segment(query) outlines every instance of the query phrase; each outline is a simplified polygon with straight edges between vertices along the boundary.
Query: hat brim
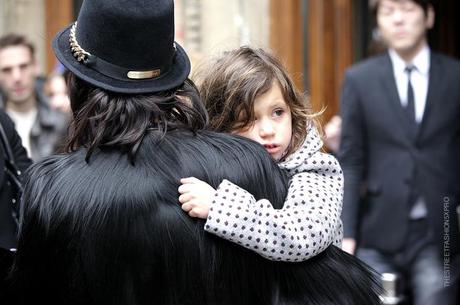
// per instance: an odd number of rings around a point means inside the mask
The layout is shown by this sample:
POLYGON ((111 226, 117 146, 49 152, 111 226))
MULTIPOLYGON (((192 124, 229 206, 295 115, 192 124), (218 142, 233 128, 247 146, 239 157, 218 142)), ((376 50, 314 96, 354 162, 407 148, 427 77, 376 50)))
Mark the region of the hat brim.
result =
POLYGON ((121 80, 112 78, 97 71, 79 62, 73 55, 70 48, 69 39, 72 24, 57 34, 53 41, 53 48, 56 56, 61 63, 78 77, 93 85, 106 90, 121 93, 136 94, 151 93, 168 90, 180 86, 187 78, 190 72, 190 61, 185 51, 180 45, 176 43, 176 52, 171 69, 159 77, 151 79, 121 80))

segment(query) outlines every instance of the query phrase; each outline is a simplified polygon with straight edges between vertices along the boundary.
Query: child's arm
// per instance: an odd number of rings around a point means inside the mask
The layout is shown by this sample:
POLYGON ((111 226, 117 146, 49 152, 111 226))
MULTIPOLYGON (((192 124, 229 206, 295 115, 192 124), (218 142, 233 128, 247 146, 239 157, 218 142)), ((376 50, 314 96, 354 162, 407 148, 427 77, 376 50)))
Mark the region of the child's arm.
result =
POLYGON ((293 176, 290 185, 287 198, 283 209, 279 210, 274 209, 269 201, 265 200, 256 201, 253 196, 246 191, 226 180, 221 183, 216 191, 209 186, 208 192, 202 192, 202 180, 194 190, 194 182, 190 181, 180 187, 182 202, 189 213, 195 208, 201 210, 203 205, 209 208, 205 230, 220 237, 239 244, 271 260, 294 261, 302 261, 314 256, 325 249, 333 242, 340 243, 340 232, 341 228, 340 215, 342 192, 341 184, 330 184, 329 177, 324 177, 315 173, 301 173, 293 176), (204 193, 211 194, 207 200, 208 204, 198 202, 197 198, 203 196, 204 193))

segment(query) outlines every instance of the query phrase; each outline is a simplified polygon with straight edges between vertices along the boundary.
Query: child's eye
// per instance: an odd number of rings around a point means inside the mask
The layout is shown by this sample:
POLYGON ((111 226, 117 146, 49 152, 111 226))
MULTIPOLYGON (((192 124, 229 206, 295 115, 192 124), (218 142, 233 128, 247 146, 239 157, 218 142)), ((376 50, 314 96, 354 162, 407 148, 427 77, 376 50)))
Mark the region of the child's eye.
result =
POLYGON ((284 114, 284 110, 282 109, 277 109, 273 112, 273 116, 275 117, 279 117, 283 115, 284 114))

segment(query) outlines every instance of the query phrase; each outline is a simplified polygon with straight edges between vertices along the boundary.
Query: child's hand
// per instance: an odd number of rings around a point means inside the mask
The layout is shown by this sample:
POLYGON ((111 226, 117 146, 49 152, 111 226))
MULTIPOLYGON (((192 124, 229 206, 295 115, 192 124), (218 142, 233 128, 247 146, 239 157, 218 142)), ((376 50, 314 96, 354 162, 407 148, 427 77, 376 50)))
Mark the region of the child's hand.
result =
POLYGON ((204 219, 208 217, 209 212, 209 208, 212 202, 212 199, 216 192, 216 190, 208 184, 194 177, 180 179, 182 184, 178 189, 178 190, 181 195, 179 197, 179 201, 182 205, 182 209, 186 212, 192 217, 196 217, 204 219))

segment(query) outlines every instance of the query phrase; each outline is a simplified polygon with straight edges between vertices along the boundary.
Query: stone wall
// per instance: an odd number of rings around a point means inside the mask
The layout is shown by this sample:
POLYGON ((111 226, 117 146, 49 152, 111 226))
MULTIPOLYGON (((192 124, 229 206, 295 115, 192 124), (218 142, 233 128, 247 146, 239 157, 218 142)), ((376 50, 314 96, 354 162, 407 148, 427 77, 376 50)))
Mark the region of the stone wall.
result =
POLYGON ((248 45, 267 48, 269 45, 269 0, 176 0, 176 26, 177 34, 192 59, 192 62, 196 63, 210 55, 215 54, 222 51, 236 48, 242 45, 248 45))

